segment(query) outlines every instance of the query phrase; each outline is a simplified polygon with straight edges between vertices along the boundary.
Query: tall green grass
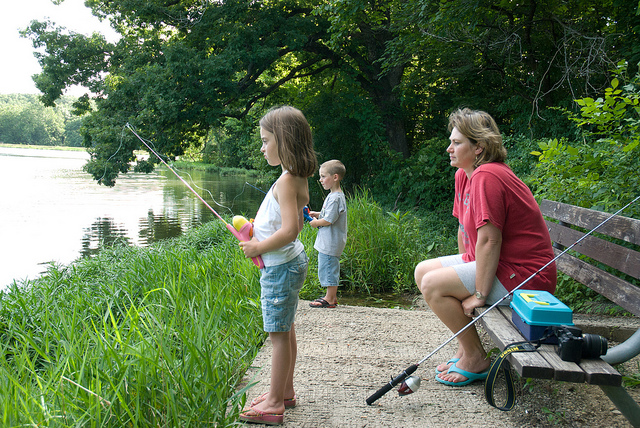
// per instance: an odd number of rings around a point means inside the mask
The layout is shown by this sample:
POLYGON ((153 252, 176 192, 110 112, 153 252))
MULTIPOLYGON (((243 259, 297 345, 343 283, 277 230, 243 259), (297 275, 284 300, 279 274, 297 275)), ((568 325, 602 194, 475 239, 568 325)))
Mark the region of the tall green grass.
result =
POLYGON ((41 279, 11 289, 0 301, 0 425, 5 426, 145 426, 154 427, 225 426, 235 421, 243 400, 243 390, 236 391, 238 383, 263 340, 259 304, 258 271, 239 251, 234 240, 219 222, 213 222, 186 236, 148 248, 120 247, 104 251, 96 257, 67 267, 55 266, 41 279))
MULTIPOLYGON (((84 259, 68 266, 52 266, 42 278, 19 285, 15 284, 0 298, 0 426, 176 427, 227 426, 234 424, 245 399, 245 394, 239 383, 264 339, 259 303, 259 271, 240 251, 235 240, 220 221, 213 221, 178 238, 157 243, 148 248, 120 246, 105 250, 91 259, 84 259)), ((420 219, 409 213, 386 213, 365 191, 348 198, 349 238, 342 260, 342 281, 351 292, 392 292, 413 291, 413 268, 420 260, 450 251, 455 242, 455 224, 451 230, 447 222, 450 214, 436 214, 432 220, 420 219)), ((316 297, 319 287, 317 276, 317 252, 312 248, 318 231, 306 225, 300 236, 310 258, 309 274, 302 297, 316 297)))
MULTIPOLYGON (((410 212, 389 212, 376 202, 368 191, 357 190, 354 195, 347 196, 348 228, 347 244, 340 261, 342 290, 357 293, 417 293, 413 275, 416 264, 425 259, 457 252, 457 221, 452 217, 450 208, 444 208, 421 218, 410 212)), ((301 295, 307 298, 316 298, 321 291, 317 277, 317 252, 312 248, 318 231, 306 226, 300 236, 310 257, 309 277, 301 295)))

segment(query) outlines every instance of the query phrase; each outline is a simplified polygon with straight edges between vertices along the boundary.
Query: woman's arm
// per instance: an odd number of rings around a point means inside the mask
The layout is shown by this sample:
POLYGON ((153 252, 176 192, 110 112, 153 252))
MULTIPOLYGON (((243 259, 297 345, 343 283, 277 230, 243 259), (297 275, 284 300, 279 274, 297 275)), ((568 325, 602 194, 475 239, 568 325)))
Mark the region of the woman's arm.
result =
POLYGON ((478 237, 475 250, 476 260, 476 291, 480 292, 485 298, 479 299, 473 294, 462 301, 463 312, 468 316, 472 316, 474 308, 484 306, 486 299, 492 288, 499 261, 502 239, 502 233, 498 228, 489 222, 478 229, 478 237))
POLYGON ((463 232, 462 225, 459 225, 457 237, 458 247, 459 254, 464 254, 466 251, 464 245, 464 237, 463 232))
POLYGON ((477 229, 478 234, 475 253, 476 259, 476 290, 486 296, 490 293, 498 266, 502 241, 502 232, 495 226, 489 222, 477 229))

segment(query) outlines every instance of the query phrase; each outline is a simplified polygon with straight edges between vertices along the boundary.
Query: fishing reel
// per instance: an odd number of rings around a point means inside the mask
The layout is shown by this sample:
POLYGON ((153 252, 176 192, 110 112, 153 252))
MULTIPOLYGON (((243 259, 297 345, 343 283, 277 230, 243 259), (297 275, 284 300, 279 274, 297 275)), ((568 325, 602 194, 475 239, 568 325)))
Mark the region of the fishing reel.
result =
POLYGON ((405 396, 411 394, 415 392, 419 389, 421 382, 420 377, 413 375, 415 376, 410 376, 404 380, 398 389, 399 396, 405 396))

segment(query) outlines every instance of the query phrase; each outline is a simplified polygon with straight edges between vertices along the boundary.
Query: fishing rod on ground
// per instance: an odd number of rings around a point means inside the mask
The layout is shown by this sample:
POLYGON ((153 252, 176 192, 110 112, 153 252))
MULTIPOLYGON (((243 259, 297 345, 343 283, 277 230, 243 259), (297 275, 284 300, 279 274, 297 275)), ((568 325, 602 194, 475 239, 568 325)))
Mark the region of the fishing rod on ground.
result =
MULTIPOLYGON (((253 225, 247 219, 242 216, 237 215, 233 217, 232 224, 227 223, 218 213, 218 212, 205 201, 203 197, 192 188, 187 181, 182 178, 161 156, 140 137, 128 122, 125 126, 143 143, 145 147, 163 163, 179 180, 183 182, 190 191, 225 224, 226 228, 240 241, 245 242, 250 240, 253 235, 253 225)), ((252 258, 253 263, 259 268, 261 269, 265 266, 260 255, 252 258)))
POLYGON ((496 302, 480 314, 465 326, 449 338, 425 357, 417 363, 410 366, 365 400, 367 404, 371 405, 395 386, 402 382, 399 392, 401 396, 407 395, 417 391, 420 385, 420 379, 412 375, 420 365, 429 359, 441 349, 468 329, 476 323, 487 313, 493 309, 536 276, 554 262, 602 226, 631 205, 640 199, 640 195, 626 205, 597 225, 560 253, 496 302))

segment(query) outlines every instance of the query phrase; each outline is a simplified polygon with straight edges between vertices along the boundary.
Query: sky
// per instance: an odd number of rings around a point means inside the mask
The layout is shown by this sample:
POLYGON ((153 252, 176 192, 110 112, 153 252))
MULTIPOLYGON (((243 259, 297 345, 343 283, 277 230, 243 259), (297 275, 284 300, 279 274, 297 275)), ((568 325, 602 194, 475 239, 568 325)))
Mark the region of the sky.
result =
MULTIPOLYGON (((98 18, 92 15, 90 9, 84 6, 84 0, 65 0, 59 5, 53 4, 52 0, 2 0, 2 11, 0 15, 0 94, 20 93, 41 94, 36 88, 31 76, 42 71, 34 55, 34 50, 30 39, 21 38, 19 32, 29 26, 32 20, 43 21, 47 19, 76 33, 90 35, 94 32, 99 32, 112 42, 117 40, 117 34, 109 25, 107 21, 100 22, 98 18)), ((68 91, 68 95, 83 95, 87 90, 75 88, 68 91)))

